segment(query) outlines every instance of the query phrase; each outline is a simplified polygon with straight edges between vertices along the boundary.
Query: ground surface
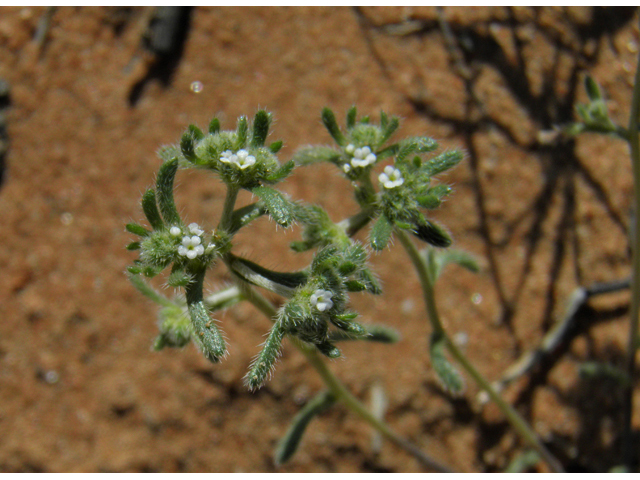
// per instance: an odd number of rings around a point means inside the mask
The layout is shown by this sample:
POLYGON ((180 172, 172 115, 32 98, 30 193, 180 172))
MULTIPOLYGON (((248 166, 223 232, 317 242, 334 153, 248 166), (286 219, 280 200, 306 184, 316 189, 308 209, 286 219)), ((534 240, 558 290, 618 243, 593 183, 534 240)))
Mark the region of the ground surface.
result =
MULTIPOLYGON (((275 471, 271 453, 291 418, 323 385, 298 352, 289 345, 272 381, 255 395, 245 391, 241 380, 270 323, 249 306, 234 307, 220 317, 232 351, 226 362, 213 367, 195 350, 150 352, 156 331, 156 308, 130 287, 123 272, 135 256, 123 248, 131 239, 123 224, 142 219, 139 196, 153 181, 159 162, 154 153, 160 145, 176 142, 189 122, 205 126, 215 113, 232 129, 236 118, 265 106, 276 115, 273 138, 286 139, 281 158, 287 159, 299 145, 330 142, 318 119, 325 104, 342 116, 353 103, 376 118, 380 109, 403 116, 402 135, 430 134, 446 148, 465 148, 468 159, 447 177, 456 192, 435 215, 455 235, 456 245, 481 257, 484 269, 479 276, 451 268, 439 283, 438 300, 447 329, 465 342, 465 352, 488 378, 496 380, 520 355, 536 345, 562 313, 567 298, 576 286, 622 279, 629 274, 627 244, 632 188, 627 150, 622 141, 592 136, 548 142, 542 133, 575 119, 572 105, 586 98, 581 80, 589 71, 608 93, 613 118, 626 123, 639 35, 633 9, 445 8, 450 34, 447 41, 434 8, 371 8, 193 9, 180 23, 188 27, 174 52, 152 54, 141 46, 153 9, 2 8, 0 14, 0 75, 11 87, 6 125, 10 142, 0 197, 0 471, 275 471), (190 86, 196 81, 203 85, 198 94, 190 86), (38 26, 48 18, 48 31, 38 26)), ((481 410, 471 378, 464 396, 454 400, 443 392, 430 367, 427 350, 428 328, 414 271, 397 246, 372 260, 386 288, 382 299, 355 299, 365 321, 385 322, 400 331, 404 339, 395 346, 349 344, 331 368, 365 402, 375 384, 385 388, 388 424, 444 463, 464 472, 502 470, 524 447, 492 404, 481 410)), ((622 366, 626 344, 628 292, 597 298, 583 314, 581 331, 546 368, 509 386, 505 392, 568 469, 602 471, 620 462, 621 397, 615 382, 579 378, 578 365, 590 359, 622 366)), ((372 449, 370 428, 338 405, 313 423, 297 456, 279 471, 421 471, 414 458, 386 443, 378 454, 372 449)), ((299 171, 283 186, 292 196, 323 205, 338 220, 354 207, 344 179, 328 165, 299 171)), ((215 178, 197 172, 180 174, 177 201, 188 218, 210 227, 216 224, 224 190, 215 178)), ((303 266, 305 261, 285 249, 296 233, 286 236, 262 219, 236 243, 239 251, 272 267, 303 266)), ((210 275, 211 288, 229 280, 222 268, 210 275)), ((640 394, 636 395, 634 428, 640 428, 640 394)))

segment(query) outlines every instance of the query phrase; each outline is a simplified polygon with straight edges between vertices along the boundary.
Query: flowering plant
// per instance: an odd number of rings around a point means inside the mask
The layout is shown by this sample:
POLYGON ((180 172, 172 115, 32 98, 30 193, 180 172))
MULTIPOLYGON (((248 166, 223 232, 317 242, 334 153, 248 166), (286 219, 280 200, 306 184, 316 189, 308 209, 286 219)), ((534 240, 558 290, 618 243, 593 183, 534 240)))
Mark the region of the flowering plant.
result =
MULTIPOLYGON (((398 118, 381 113, 379 125, 365 117, 358 119, 355 107, 347 111, 345 131, 340 128, 331 109, 324 108, 321 119, 337 146, 309 146, 299 149, 287 163, 277 157, 283 142, 279 141, 266 145, 272 114, 259 110, 252 121, 240 116, 235 131, 222 131, 218 119, 211 120, 207 133, 190 125, 178 143, 160 149, 161 163, 154 188, 147 189, 142 198, 142 208, 150 227, 129 223, 125 229, 141 238, 127 247, 140 252, 127 274, 137 289, 160 305, 159 333, 153 348, 183 347, 192 341, 211 362, 218 363, 227 353, 225 339, 213 314, 238 302, 249 301, 273 321, 271 330, 245 377, 245 385, 254 391, 265 383, 273 371, 286 337, 301 350, 328 387, 300 411, 276 452, 276 463, 284 463, 295 451, 309 419, 339 400, 398 446, 406 450, 431 469, 448 472, 448 468, 427 456, 368 411, 333 375, 321 357, 335 358, 341 355, 337 343, 346 340, 374 341, 392 343, 399 337, 391 328, 356 320, 359 314, 350 307, 350 296, 358 292, 380 296, 382 289, 368 262, 370 252, 386 249, 395 234, 415 267, 422 287, 432 329, 430 348, 433 367, 447 390, 457 395, 463 388, 462 378, 447 356, 446 351, 499 402, 497 395, 449 339, 439 319, 434 299, 434 285, 445 265, 455 263, 472 270, 478 269, 470 255, 449 248, 453 241, 447 230, 430 219, 427 211, 437 208, 452 190, 449 185, 436 181, 437 176, 460 163, 464 154, 455 150, 433 155, 439 144, 429 137, 410 137, 391 144, 390 140, 400 125, 398 118), (297 223, 302 226, 301 239, 290 244, 293 251, 315 250, 311 263, 303 270, 288 272, 272 271, 233 252, 234 234, 265 214, 285 229, 297 223), (275 187, 295 169, 320 162, 332 162, 352 185, 359 209, 351 217, 335 222, 323 208, 291 199, 275 187), (226 200, 216 227, 210 230, 181 219, 173 199, 174 181, 177 171, 192 168, 210 170, 226 185, 226 200), (233 277, 235 286, 204 296, 205 273, 223 264, 233 277), (171 299, 154 290, 146 280, 169 268, 165 283, 184 292, 171 299), (250 191, 258 201, 239 207, 235 204, 240 190, 250 191), (258 287, 283 297, 278 308, 259 293, 258 287), (352 237, 370 225, 367 243, 363 244, 352 237), (410 234, 425 243, 421 252, 410 234)), ((502 402, 499 406, 543 457, 548 453, 515 411, 502 402)))

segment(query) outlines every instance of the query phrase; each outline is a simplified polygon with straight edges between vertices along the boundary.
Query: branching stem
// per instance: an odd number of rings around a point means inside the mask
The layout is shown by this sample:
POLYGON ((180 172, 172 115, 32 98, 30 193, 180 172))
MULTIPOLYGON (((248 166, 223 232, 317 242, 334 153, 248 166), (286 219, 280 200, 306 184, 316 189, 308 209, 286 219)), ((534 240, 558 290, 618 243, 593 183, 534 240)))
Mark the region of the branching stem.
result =
POLYGON ((559 461, 554 457, 540 441, 537 435, 516 410, 503 399, 490 383, 472 364, 449 338, 440 321, 435 301, 433 285, 429 277, 426 263, 414 243, 404 231, 396 228, 396 234, 415 268, 419 278, 428 315, 428 318, 434 332, 444 336, 447 349, 460 365, 474 380, 482 389, 486 390, 489 396, 496 404, 512 426, 522 437, 528 443, 536 450, 554 472, 564 472, 563 468, 559 461))
MULTIPOLYGON (((327 387, 336 398, 390 441, 410 454, 426 467, 439 472, 452 472, 449 468, 441 464, 424 453, 416 446, 395 432, 385 423, 374 416, 340 381, 328 367, 316 350, 308 346, 294 337, 289 337, 290 341, 301 351, 320 376, 327 387)), ((275 317, 276 310, 269 300, 268 300, 249 285, 239 281, 239 286, 244 297, 272 321, 275 317)))

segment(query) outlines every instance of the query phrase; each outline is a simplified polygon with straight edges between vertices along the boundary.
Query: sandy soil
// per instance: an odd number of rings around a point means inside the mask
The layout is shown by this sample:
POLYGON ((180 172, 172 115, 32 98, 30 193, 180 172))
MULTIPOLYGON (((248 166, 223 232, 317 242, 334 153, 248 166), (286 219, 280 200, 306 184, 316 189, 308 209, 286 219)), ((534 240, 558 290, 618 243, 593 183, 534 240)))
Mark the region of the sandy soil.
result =
MULTIPOLYGON (((451 268, 439 283, 438 302, 449 332, 466 341, 465 351, 484 375, 495 381, 523 353, 536 346, 562 314, 568 297, 576 287, 623 279, 629 275, 628 235, 632 192, 631 170, 625 143, 596 135, 549 142, 540 134, 575 119, 573 105, 587 99, 581 81, 589 71, 608 93, 612 116, 624 125, 628 114, 639 34, 633 10, 580 8, 444 8, 452 36, 444 37, 435 8, 194 8, 181 20, 174 50, 151 52, 144 42, 154 12, 152 8, 0 8, 0 77, 10 84, 9 106, 5 109, 8 142, 0 200, 0 471, 276 471, 271 455, 290 418, 323 386, 315 373, 289 345, 270 384, 253 395, 244 389, 241 380, 270 323, 249 306, 231 308, 220 317, 232 351, 226 362, 213 367, 195 350, 150 352, 157 329, 155 308, 129 285, 123 272, 135 256, 123 248, 131 239, 123 224, 141 220, 140 195, 153 181, 159 162, 154 153, 160 145, 177 142, 189 122, 205 126, 215 113, 230 129, 238 116, 266 107, 276 115, 273 137, 286 140, 280 157, 286 159, 301 145, 331 141, 318 120, 322 106, 330 106, 341 116, 353 104, 375 116, 382 110, 403 116, 402 135, 430 135, 447 148, 465 149, 467 160, 447 176, 456 192, 434 216, 454 234, 457 245, 481 257, 484 269, 479 276, 451 268), (193 81, 203 84, 199 94, 191 88, 193 81)), ((345 357, 330 367, 365 402, 375 384, 387 392, 387 423, 438 459, 459 471, 499 471, 526 449, 494 406, 480 407, 471 378, 464 396, 453 400, 442 390, 430 366, 427 349, 429 331, 414 272, 398 247, 372 259, 386 289, 382 299, 354 298, 365 321, 383 322, 399 330, 404 339, 396 345, 345 345, 345 357)), ((628 291, 598 297, 581 313, 579 331, 544 368, 515 382, 504 391, 569 471, 603 471, 620 462, 621 396, 615 382, 580 378, 577 368, 587 360, 623 366, 628 320, 628 291)), ((368 426, 338 405, 312 423, 299 453, 280 472, 422 471, 416 460, 388 443, 377 453, 368 426)), ((292 196, 321 204, 338 220, 354 209, 345 182, 329 165, 299 170, 282 187, 292 196)), ((285 236, 264 219, 238 238, 237 250, 272 267, 300 267, 309 259, 286 250, 297 231, 285 236)), ((189 219, 215 226, 224 190, 215 178, 201 173, 180 173, 177 201, 189 219)), ((209 275, 211 288, 230 280, 221 267, 209 275)), ((640 429, 640 395, 636 392, 634 430, 640 429)))

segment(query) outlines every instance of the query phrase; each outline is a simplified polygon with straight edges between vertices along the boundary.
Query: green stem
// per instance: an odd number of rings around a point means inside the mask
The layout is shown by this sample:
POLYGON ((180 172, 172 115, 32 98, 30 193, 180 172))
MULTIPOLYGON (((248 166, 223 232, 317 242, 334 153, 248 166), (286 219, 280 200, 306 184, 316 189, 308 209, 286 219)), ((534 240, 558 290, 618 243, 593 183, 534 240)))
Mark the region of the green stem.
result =
POLYGON ((232 215, 234 210, 237 197, 239 192, 239 188, 231 185, 227 185, 227 189, 225 201, 221 218, 219 224, 218 229, 229 231, 231 227, 232 219, 232 215))
POLYGON ((540 441, 534 431, 512 406, 505 402, 499 394, 462 353, 449 338, 440 321, 435 301, 433 284, 430 279, 425 261, 413 242, 404 231, 397 229, 396 234, 407 253, 418 274, 428 315, 429 320, 434 332, 443 335, 446 341, 446 346, 450 353, 482 389, 486 390, 489 396, 497 405, 512 426, 540 455, 548 464, 554 472, 563 472, 563 468, 559 461, 552 455, 540 441))
MULTIPOLYGON (((295 337, 288 337, 291 341, 305 356, 309 362, 317 371, 325 384, 336 398, 341 401, 350 409, 394 444, 411 454, 425 466, 439 472, 451 472, 451 470, 425 454, 416 446, 390 429, 388 425, 374 416, 356 397, 352 395, 327 366, 316 350, 306 345, 295 337)), ((266 316, 272 320, 277 312, 272 303, 248 285, 239 281, 239 286, 243 296, 266 316)))
POLYGON ((245 299, 244 298, 239 288, 235 285, 212 294, 204 298, 204 302, 208 310, 211 312, 227 308, 245 299))
MULTIPOLYGON (((638 343, 638 329, 640 306, 640 237, 637 225, 640 212, 640 143, 638 127, 640 112, 640 52, 635 77, 627 139, 629 144, 633 172, 634 194, 634 210, 635 220, 631 229, 632 261, 631 300, 630 322, 627 352, 627 372, 629 379, 633 380, 635 371, 635 360, 638 343)), ((633 381, 626 387, 624 396, 623 456, 626 465, 630 467, 635 453, 632 447, 633 387, 633 381)))
POLYGON ((374 213, 372 207, 367 209, 362 209, 356 214, 338 223, 338 227, 339 226, 344 229, 345 233, 350 237, 353 237, 356 233, 367 225, 373 217, 374 213))

